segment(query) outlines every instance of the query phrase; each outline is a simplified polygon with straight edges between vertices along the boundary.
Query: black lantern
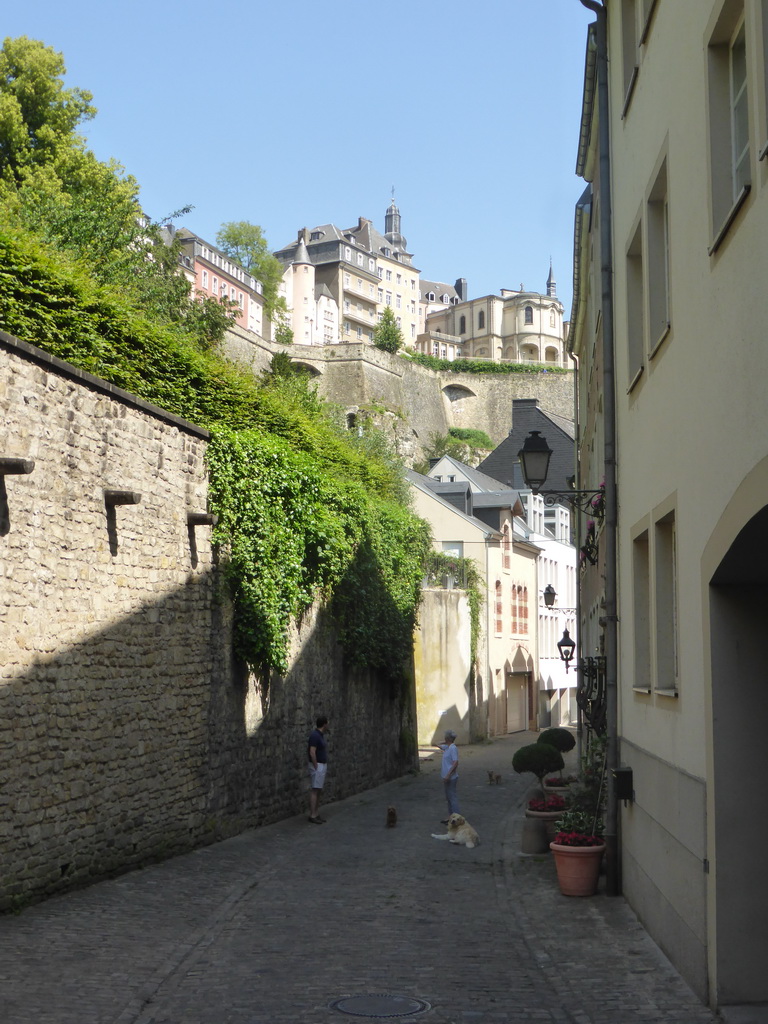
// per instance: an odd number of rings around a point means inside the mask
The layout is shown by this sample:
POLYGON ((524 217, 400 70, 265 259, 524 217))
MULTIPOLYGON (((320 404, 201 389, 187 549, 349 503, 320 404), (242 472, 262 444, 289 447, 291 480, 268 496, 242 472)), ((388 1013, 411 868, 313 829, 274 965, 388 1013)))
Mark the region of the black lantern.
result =
POLYGON ((553 607, 557 596, 556 591, 550 582, 544 589, 543 594, 545 606, 549 608, 553 607))
POLYGON ((545 438, 541 436, 540 431, 531 431, 525 441, 518 454, 522 472, 526 485, 537 495, 547 478, 549 464, 552 453, 545 438))
POLYGON ((561 659, 565 664, 567 673, 570 662, 573 658, 576 645, 574 640, 570 637, 568 629, 564 629, 562 638, 557 644, 561 659))

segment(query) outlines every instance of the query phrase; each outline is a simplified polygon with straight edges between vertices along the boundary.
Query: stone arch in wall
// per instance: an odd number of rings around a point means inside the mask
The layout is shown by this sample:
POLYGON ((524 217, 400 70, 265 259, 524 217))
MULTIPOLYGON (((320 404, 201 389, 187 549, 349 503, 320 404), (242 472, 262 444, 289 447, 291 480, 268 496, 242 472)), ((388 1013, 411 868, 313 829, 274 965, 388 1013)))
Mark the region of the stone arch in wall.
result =
POLYGON ((455 426, 470 426, 476 413, 479 400, 476 394, 466 386, 451 384, 443 387, 443 394, 449 408, 449 424, 455 426))
POLYGON ((312 377, 320 376, 324 371, 322 367, 301 359, 292 360, 291 365, 298 370, 306 372, 312 377))
POLYGON ((539 361, 539 350, 537 345, 531 343, 527 343, 521 346, 521 357, 523 361, 528 361, 535 362, 539 361))
POLYGON ((554 346, 548 346, 545 351, 545 362, 559 365, 560 357, 558 348, 554 346))

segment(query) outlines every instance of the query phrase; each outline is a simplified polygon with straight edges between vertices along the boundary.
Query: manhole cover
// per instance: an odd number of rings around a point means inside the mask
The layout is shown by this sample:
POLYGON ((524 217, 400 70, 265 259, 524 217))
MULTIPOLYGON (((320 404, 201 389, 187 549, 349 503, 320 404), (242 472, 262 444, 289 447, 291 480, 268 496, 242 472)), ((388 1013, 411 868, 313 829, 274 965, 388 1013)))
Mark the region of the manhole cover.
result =
POLYGON ((345 997, 335 1001, 331 1004, 331 1008, 338 1010, 343 1013, 374 1018, 387 1018, 404 1017, 419 1014, 431 1008, 429 1003, 423 1000, 403 996, 384 994, 368 994, 345 997))

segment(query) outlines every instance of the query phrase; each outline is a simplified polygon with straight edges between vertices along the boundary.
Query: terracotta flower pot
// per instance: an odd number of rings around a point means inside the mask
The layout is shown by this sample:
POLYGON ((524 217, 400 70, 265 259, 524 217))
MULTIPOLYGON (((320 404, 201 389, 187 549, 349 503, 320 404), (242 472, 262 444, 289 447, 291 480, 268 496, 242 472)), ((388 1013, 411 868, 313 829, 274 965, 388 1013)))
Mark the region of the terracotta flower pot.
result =
POLYGON ((597 890, 602 857, 606 847, 605 843, 595 846, 566 846, 551 842, 549 847, 553 851, 559 886, 562 894, 568 896, 590 896, 595 894, 597 890))

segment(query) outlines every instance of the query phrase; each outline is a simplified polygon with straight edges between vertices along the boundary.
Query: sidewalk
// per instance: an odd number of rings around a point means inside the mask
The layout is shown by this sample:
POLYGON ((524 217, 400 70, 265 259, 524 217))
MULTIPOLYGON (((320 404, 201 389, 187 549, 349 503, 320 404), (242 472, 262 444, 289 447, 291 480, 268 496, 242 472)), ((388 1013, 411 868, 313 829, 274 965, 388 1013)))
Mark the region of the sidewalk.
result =
POLYGON ((519 853, 523 807, 532 779, 515 775, 510 766, 513 751, 536 736, 520 734, 461 749, 459 797, 463 813, 479 832, 482 844, 472 851, 430 838, 446 815, 437 755, 422 762, 421 772, 321 809, 327 824, 312 827, 302 815, 149 868, 63 896, 0 919, 0 1024, 340 1024, 384 1016, 444 1024, 531 1024, 713 1024, 715 1018, 694 996, 646 934, 621 898, 570 899, 559 895, 550 856, 526 857, 519 853), (397 828, 385 828, 387 805, 398 808, 397 828), (487 769, 502 773, 502 785, 488 785, 487 769), (401 1000, 361 999, 378 995, 401 1000))

